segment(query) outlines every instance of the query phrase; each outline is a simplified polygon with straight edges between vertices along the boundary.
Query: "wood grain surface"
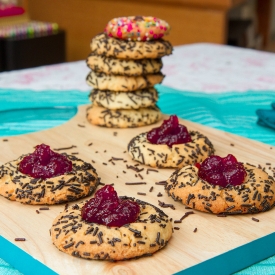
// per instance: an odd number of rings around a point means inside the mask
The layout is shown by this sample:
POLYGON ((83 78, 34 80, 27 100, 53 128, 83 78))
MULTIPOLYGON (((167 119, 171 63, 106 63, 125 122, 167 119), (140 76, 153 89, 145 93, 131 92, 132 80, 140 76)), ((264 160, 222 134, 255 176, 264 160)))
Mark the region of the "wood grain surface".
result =
MULTIPOLYGON (((49 210, 41 210, 39 214, 35 211, 42 206, 25 205, 0 197, 0 234, 7 239, 55 271, 60 274, 171 274, 177 272, 264 236, 274 232, 275 214, 273 209, 268 212, 251 215, 244 215, 223 217, 195 211, 180 223, 175 223, 173 227, 178 227, 167 246, 152 256, 138 259, 113 263, 104 261, 86 260, 74 257, 61 252, 52 244, 49 232, 53 219, 64 209, 64 205, 49 206, 49 210), (26 238, 26 242, 15 242, 14 239, 19 237, 26 238), (252 217, 259 218, 259 222, 252 221, 252 217)), ((176 210, 169 208, 162 209, 174 220, 178 220, 188 211, 182 203, 176 202, 164 192, 164 187, 154 183, 168 179, 174 169, 158 169, 158 172, 148 171, 146 166, 138 165, 138 169, 145 168, 138 173, 131 169, 127 169, 127 165, 135 165, 126 151, 127 145, 131 138, 142 132, 146 132, 157 125, 130 129, 113 129, 103 128, 91 125, 86 120, 86 106, 79 106, 78 114, 65 124, 48 130, 30 134, 0 139, 1 148, 0 165, 17 158, 22 154, 33 152, 33 147, 44 142, 54 148, 62 148, 74 145, 77 147, 63 151, 69 153, 75 153, 77 157, 92 163, 101 178, 101 182, 108 184, 114 183, 115 188, 119 195, 133 196, 142 200, 158 205, 158 201, 173 204, 176 210), (124 183, 142 181, 139 173, 147 184, 130 186, 124 183), (109 161, 112 157, 117 158, 123 158, 123 160, 109 161), (146 196, 138 195, 137 192, 145 192, 146 196), (153 186, 153 192, 148 191, 153 186), (157 196, 160 191, 162 197, 157 196)), ((268 163, 275 163, 274 147, 190 122, 181 120, 181 123, 187 126, 189 130, 197 130, 209 137, 216 149, 216 154, 223 156, 232 153, 241 161, 264 166, 268 163)))

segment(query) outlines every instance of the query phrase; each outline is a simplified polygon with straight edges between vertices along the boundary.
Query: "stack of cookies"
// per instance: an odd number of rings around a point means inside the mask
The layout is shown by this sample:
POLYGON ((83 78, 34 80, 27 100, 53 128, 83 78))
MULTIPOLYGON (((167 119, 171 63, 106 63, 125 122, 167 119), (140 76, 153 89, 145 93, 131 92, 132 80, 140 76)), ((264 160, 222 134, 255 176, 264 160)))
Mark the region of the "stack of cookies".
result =
POLYGON ((87 119, 91 124, 108 127, 119 128, 126 128, 137 127, 152 124, 158 122, 161 118, 161 113, 156 104, 158 97, 158 92, 153 86, 162 82, 164 76, 161 72, 162 66, 162 62, 161 58, 172 53, 172 45, 167 41, 162 39, 163 35, 168 34, 170 27, 165 21, 152 17, 138 16, 115 18, 108 23, 104 32, 94 37, 90 43, 91 51, 86 63, 91 70, 87 77, 87 84, 93 87, 89 97, 92 103, 87 110, 87 119))

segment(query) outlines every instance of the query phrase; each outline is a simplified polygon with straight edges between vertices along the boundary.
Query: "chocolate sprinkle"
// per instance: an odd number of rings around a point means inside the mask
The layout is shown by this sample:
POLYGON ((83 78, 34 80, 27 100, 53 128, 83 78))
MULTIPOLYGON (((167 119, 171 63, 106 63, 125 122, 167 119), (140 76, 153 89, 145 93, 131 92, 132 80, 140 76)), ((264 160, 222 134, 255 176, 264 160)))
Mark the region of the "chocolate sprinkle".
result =
POLYGON ((124 184, 129 185, 139 185, 146 184, 146 182, 127 182, 124 184))

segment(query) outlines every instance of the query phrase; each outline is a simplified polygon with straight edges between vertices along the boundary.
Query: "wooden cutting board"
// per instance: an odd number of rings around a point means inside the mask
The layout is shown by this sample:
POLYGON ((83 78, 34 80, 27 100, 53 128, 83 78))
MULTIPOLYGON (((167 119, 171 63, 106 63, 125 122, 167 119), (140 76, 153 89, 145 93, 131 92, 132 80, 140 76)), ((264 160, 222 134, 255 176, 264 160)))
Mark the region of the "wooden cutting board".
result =
MULTIPOLYGON (((275 224, 275 210, 254 215, 229 216, 225 218, 196 211, 181 222, 173 225, 180 229, 175 231, 167 247, 156 253, 151 257, 145 257, 137 260, 123 261, 114 263, 102 261, 79 259, 59 251, 52 243, 49 232, 53 219, 64 209, 64 205, 50 206, 48 210, 36 212, 40 206, 25 205, 0 197, 0 234, 32 256, 60 274, 172 274, 197 264, 274 232, 275 224), (27 238, 25 242, 14 242, 15 237, 27 238), (252 221, 252 217, 259 218, 259 222, 252 221), (196 227, 198 232, 193 232, 196 227)), ((139 173, 147 185, 137 185, 133 186, 125 185, 126 182, 142 181, 134 170, 127 169, 127 165, 135 165, 126 151, 128 142, 138 134, 149 130, 158 125, 129 129, 113 129, 103 128, 91 125, 86 120, 86 106, 80 106, 77 115, 65 124, 45 131, 24 135, 5 138, 0 139, 1 147, 0 165, 16 158, 22 154, 33 152, 34 146, 44 143, 54 148, 75 147, 63 151, 69 153, 75 153, 77 157, 91 163, 96 169, 103 183, 109 184, 113 183, 118 195, 132 196, 151 203, 157 206, 159 201, 175 205, 175 210, 168 208, 162 210, 175 220, 179 220, 188 211, 183 204, 176 202, 164 192, 164 187, 154 183, 168 179, 174 169, 158 169, 158 172, 147 171, 148 167, 141 165, 137 167, 145 169, 139 173), (113 165, 109 160, 113 157, 125 160, 114 161, 113 165), (146 196, 137 195, 137 192, 145 192, 146 196), (153 192, 148 191, 153 186, 153 192), (160 191, 162 197, 157 196, 160 191)), ((209 137, 216 149, 216 155, 226 156, 229 152, 236 156, 238 160, 264 166, 268 163, 275 164, 275 148, 267 145, 187 121, 181 120, 181 123, 187 126, 189 130, 197 130, 209 137)))

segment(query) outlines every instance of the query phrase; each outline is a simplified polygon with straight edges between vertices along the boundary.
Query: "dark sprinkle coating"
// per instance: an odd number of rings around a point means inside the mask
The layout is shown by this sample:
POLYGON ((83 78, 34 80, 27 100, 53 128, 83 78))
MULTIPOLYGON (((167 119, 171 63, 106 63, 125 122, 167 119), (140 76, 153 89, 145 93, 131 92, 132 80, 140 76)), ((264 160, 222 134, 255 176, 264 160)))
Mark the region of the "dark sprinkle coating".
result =
POLYGON ((156 106, 150 106, 146 108, 141 108, 137 110, 114 110, 103 108, 100 112, 99 117, 95 120, 93 112, 93 108, 100 108, 92 106, 88 107, 86 117, 89 122, 96 125, 104 127, 113 128, 133 128, 153 124, 157 122, 161 119, 162 115, 159 108, 155 105, 156 106))
MULTIPOLYGON (((99 181, 95 168, 90 164, 79 159, 73 155, 69 155, 65 153, 61 153, 73 162, 73 170, 60 176, 48 179, 36 179, 23 174, 17 170, 17 165, 26 155, 21 156, 15 161, 7 163, 4 165, 0 166, 0 190, 2 195, 10 200, 14 200, 29 204, 58 204, 72 201, 92 194, 98 185, 99 181)), ((64 148, 58 148, 61 150, 74 148, 75 146, 64 148)), ((49 208, 41 208, 38 210, 45 210, 49 208)))
POLYGON ((173 47, 170 42, 162 39, 160 39, 153 41, 140 42, 134 41, 129 41, 111 38, 104 33, 100 33, 100 34, 93 38, 90 45, 91 49, 91 53, 98 55, 111 56, 119 58, 130 59, 156 58, 160 58, 166 55, 172 54, 173 47))
POLYGON ((110 109, 137 109, 150 106, 154 106, 158 99, 158 94, 157 90, 153 88, 145 89, 135 91, 125 92, 114 92, 110 90, 104 90, 94 89, 90 92, 89 99, 97 106, 104 107, 110 109))

